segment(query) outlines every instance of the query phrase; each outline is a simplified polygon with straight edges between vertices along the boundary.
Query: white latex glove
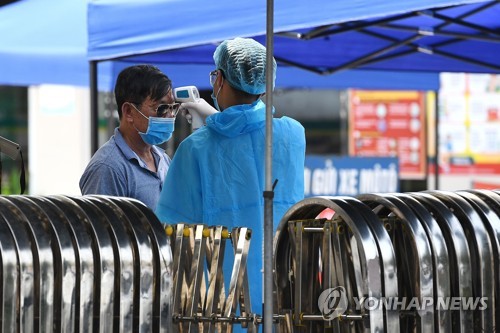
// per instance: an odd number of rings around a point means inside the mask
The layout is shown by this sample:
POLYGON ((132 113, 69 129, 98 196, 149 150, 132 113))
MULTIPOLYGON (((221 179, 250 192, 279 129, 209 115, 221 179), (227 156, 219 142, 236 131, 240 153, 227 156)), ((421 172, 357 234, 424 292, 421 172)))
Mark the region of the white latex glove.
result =
POLYGON ((193 130, 197 129, 204 125, 205 125, 205 121, 207 117, 215 113, 219 112, 203 99, 201 98, 194 102, 186 102, 181 104, 179 112, 184 116, 191 125, 193 130))

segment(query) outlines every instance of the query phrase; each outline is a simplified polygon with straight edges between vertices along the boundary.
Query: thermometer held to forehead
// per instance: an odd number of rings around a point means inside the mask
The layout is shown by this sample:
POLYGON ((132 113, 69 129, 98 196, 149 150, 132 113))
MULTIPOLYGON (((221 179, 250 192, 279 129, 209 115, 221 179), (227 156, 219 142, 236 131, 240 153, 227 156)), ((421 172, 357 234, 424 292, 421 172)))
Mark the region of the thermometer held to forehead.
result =
POLYGON ((198 89, 194 86, 182 86, 184 87, 179 87, 174 89, 174 97, 175 101, 182 103, 187 102, 196 102, 200 97, 198 89))
MULTIPOLYGON (((200 98, 199 92, 196 86, 185 86, 179 87, 174 89, 174 98, 176 102, 184 103, 189 102, 199 102, 200 98)), ((202 126, 203 126, 203 120, 197 112, 189 112, 185 114, 187 121, 191 124, 192 130, 194 130, 202 126)))

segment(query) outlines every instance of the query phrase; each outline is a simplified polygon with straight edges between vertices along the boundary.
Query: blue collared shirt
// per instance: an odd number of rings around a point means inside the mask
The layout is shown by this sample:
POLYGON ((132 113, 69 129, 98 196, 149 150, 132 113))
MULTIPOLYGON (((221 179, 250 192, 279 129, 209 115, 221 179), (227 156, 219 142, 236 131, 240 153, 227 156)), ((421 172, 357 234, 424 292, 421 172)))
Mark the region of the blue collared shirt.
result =
POLYGON ((118 128, 116 128, 112 137, 101 147, 96 152, 87 166, 79 182, 80 188, 83 195, 94 194, 98 194, 134 198, 142 202, 151 209, 155 209, 159 198, 168 168, 170 163, 170 159, 163 149, 152 145, 153 154, 157 168, 157 172, 153 172, 148 169, 146 164, 126 143, 118 128))

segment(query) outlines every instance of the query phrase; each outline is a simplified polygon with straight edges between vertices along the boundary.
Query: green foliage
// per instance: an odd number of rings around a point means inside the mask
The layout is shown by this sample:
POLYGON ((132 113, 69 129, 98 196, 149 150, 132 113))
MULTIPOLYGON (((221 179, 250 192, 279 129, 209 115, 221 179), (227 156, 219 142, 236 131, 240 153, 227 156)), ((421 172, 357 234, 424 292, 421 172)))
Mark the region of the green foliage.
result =
MULTIPOLYGON (((20 177, 20 171, 17 169, 13 169, 8 173, 4 173, 2 176, 2 183, 1 194, 4 195, 17 194, 21 194, 20 177)), ((26 188, 27 190, 28 186, 26 183, 26 188)))

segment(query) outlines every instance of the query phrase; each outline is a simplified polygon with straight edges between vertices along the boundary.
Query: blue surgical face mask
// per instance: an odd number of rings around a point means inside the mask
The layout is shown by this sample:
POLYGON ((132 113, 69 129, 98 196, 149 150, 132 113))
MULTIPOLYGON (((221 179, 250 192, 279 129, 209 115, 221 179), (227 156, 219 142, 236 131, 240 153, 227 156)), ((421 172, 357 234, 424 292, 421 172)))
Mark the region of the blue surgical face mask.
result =
POLYGON ((158 145, 168 141, 171 137, 174 130, 175 118, 148 117, 147 117, 132 103, 128 103, 140 114, 145 118, 148 119, 148 127, 145 133, 141 132, 134 126, 145 143, 152 145, 158 145))
POLYGON ((174 132, 175 118, 169 118, 149 117, 148 127, 146 133, 138 131, 139 135, 142 137, 143 141, 151 145, 158 145, 163 143, 169 140, 174 132))

